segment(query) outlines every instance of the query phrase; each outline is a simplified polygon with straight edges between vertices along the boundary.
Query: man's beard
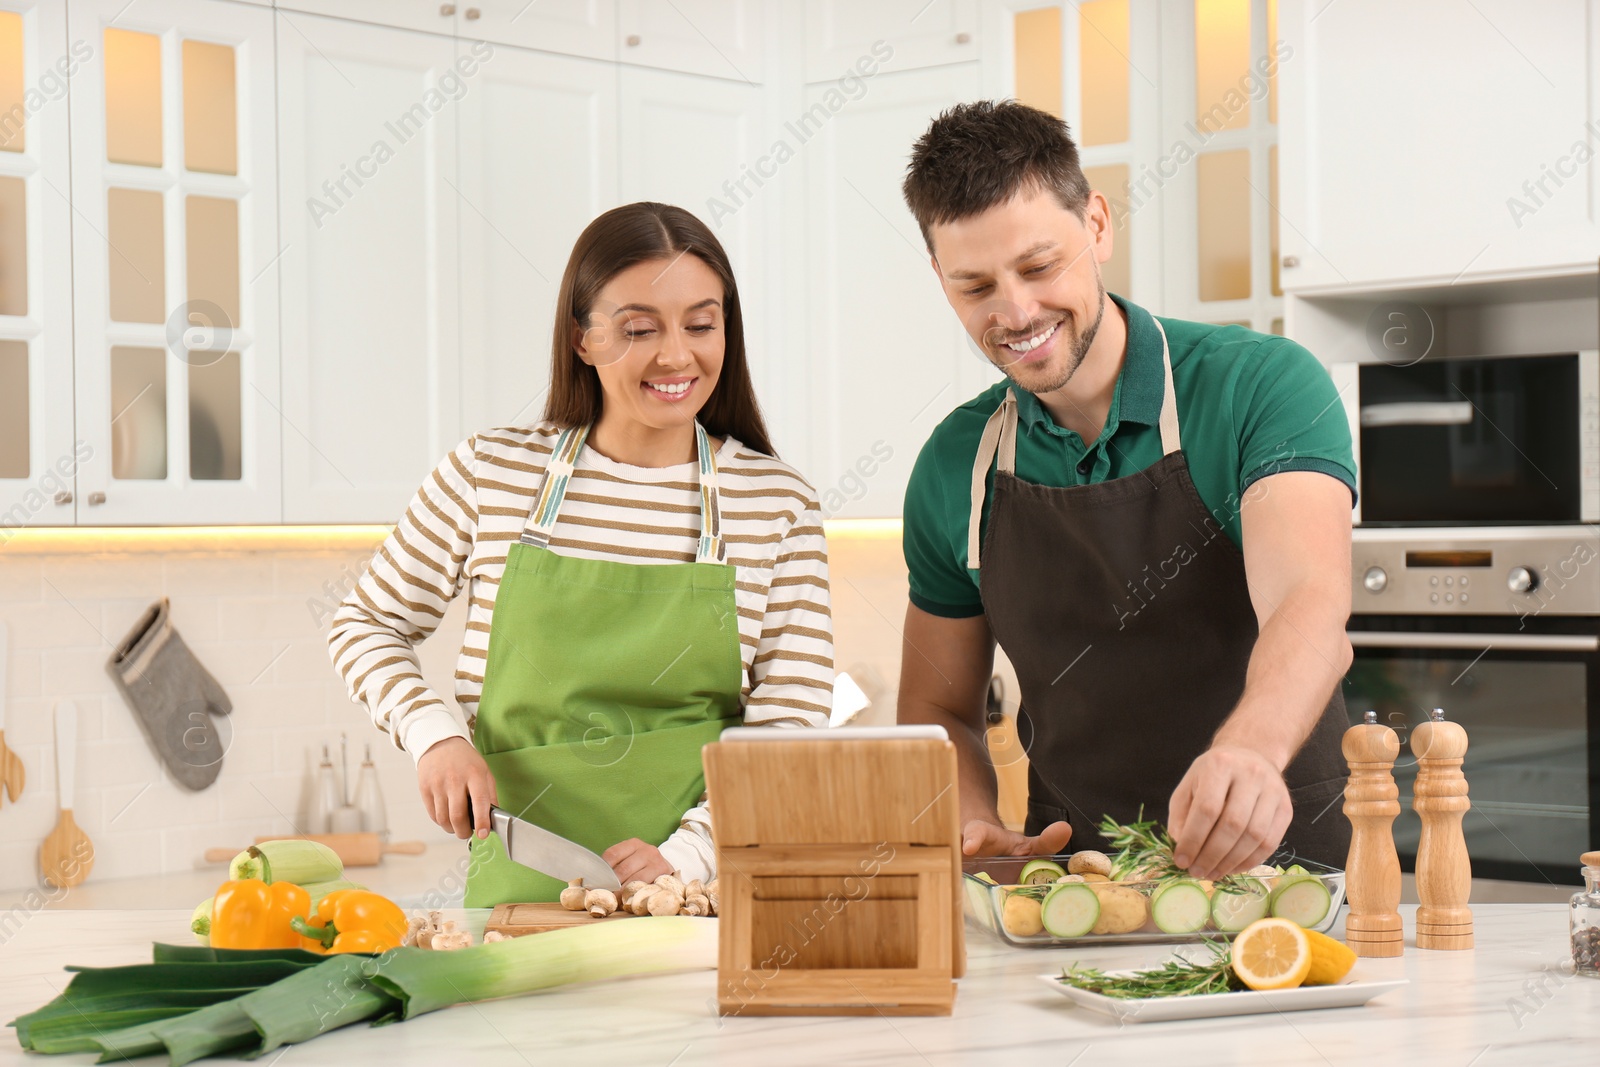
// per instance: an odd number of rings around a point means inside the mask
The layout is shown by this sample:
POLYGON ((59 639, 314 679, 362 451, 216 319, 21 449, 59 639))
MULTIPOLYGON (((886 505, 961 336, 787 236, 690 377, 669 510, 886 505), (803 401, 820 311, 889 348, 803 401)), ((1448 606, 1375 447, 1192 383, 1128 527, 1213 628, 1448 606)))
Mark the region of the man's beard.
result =
MULTIPOLYGON (((1073 335, 1065 363, 1055 380, 1037 381, 1031 384, 1020 381, 1013 372, 1013 367, 1000 367, 1002 371, 1017 384, 1037 395, 1047 394, 1060 389, 1068 383, 1080 366, 1097 335, 1103 318, 1107 294, 1103 282, 1097 277, 1098 302, 1095 319, 1082 333, 1073 335)), ((1066 329, 1066 320, 1062 320, 1062 328, 1066 329)))

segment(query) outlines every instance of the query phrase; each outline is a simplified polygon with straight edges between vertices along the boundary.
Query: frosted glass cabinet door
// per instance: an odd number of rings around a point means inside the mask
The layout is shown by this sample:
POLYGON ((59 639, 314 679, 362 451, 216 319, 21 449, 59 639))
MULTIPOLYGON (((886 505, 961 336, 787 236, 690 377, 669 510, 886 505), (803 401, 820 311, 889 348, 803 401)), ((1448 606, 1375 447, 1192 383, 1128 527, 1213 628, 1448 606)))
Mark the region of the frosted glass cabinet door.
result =
MULTIPOLYGON (((500 49, 463 47, 458 68, 454 39, 301 14, 279 16, 294 23, 278 34, 284 347, 284 514, 287 522, 396 522, 430 470, 461 440, 457 218, 472 211, 462 203, 456 160, 460 99, 470 99, 497 62, 500 49)), ((524 176, 530 190, 540 178, 536 173, 524 176)))
POLYGON ((79 224, 73 227, 76 426, 86 454, 78 475, 77 521, 84 524, 223 524, 281 521, 281 490, 273 28, 271 12, 260 7, 189 0, 144 0, 133 9, 122 0, 80 0, 70 7, 70 39, 94 50, 71 82, 73 125, 72 197, 79 224))
POLYGON ((77 70, 84 58, 69 50, 64 5, 53 2, 15 4, 0 12, 0 547, 19 530, 75 522, 77 455, 73 438, 70 206, 62 195, 69 185, 68 112, 64 75, 77 70))

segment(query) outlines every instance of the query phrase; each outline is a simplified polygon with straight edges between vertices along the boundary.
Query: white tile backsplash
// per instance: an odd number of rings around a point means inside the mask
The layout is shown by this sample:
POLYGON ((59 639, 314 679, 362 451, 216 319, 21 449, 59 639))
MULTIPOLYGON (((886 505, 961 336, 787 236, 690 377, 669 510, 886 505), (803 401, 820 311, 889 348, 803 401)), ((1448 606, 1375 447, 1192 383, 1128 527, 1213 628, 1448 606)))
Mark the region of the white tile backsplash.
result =
MULTIPOLYGON (((420 839, 449 850, 455 839, 428 821, 417 794, 414 765, 348 696, 327 655, 325 636, 332 609, 364 564, 366 552, 332 551, 22 555, 0 552, 0 615, 10 626, 6 740, 25 762, 28 780, 21 803, 0 805, 0 889, 36 883, 38 846, 57 819, 51 710, 58 699, 72 698, 80 711, 75 817, 97 847, 93 881, 194 870, 209 847, 241 847, 260 835, 294 832, 309 808, 311 775, 327 742, 337 765, 339 733, 348 734, 352 777, 370 741, 394 840, 420 839), (174 624, 192 651, 226 689, 235 707, 226 726, 231 735, 220 776, 210 788, 195 794, 169 780, 104 668, 112 650, 151 602, 169 596, 174 624)), ((836 538, 830 548, 838 665, 856 676, 875 703, 857 721, 861 724, 893 722, 906 596, 905 572, 896 538, 836 538)), ((419 648, 425 676, 452 707, 454 664, 465 622, 464 600, 457 600, 435 634, 419 648)))

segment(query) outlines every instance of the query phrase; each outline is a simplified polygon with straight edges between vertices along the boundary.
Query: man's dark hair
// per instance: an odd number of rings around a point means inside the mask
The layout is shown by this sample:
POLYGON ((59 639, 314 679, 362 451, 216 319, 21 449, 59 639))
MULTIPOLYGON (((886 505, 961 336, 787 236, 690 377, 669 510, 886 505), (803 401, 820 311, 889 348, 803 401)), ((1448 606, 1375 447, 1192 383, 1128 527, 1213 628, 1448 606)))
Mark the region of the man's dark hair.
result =
POLYGON ((1050 114, 1012 100, 999 102, 980 101, 956 105, 939 115, 914 145, 902 192, 931 252, 930 227, 974 216, 1030 188, 1049 189, 1064 208, 1083 216, 1091 190, 1080 166, 1078 150, 1065 123, 1050 114))

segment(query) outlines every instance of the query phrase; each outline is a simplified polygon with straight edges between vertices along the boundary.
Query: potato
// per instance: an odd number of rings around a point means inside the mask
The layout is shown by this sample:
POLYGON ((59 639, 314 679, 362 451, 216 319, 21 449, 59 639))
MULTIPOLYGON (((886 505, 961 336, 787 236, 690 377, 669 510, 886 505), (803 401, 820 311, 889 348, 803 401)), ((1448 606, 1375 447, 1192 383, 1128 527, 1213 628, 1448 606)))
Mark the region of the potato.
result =
POLYGON ((1149 917, 1148 902, 1144 895, 1135 889, 1111 884, 1102 885, 1091 883, 1091 887, 1100 898, 1101 910, 1099 920, 1090 932, 1094 934, 1119 934, 1132 932, 1144 926, 1149 917))
POLYGON ((1042 932, 1041 900, 1018 893, 1013 893, 1007 896, 1002 909, 1002 925, 1007 932, 1014 936, 1034 936, 1042 932))
POLYGON ((1107 875, 1090 872, 1079 875, 1085 882, 1094 883, 1108 883, 1110 880, 1107 875))

